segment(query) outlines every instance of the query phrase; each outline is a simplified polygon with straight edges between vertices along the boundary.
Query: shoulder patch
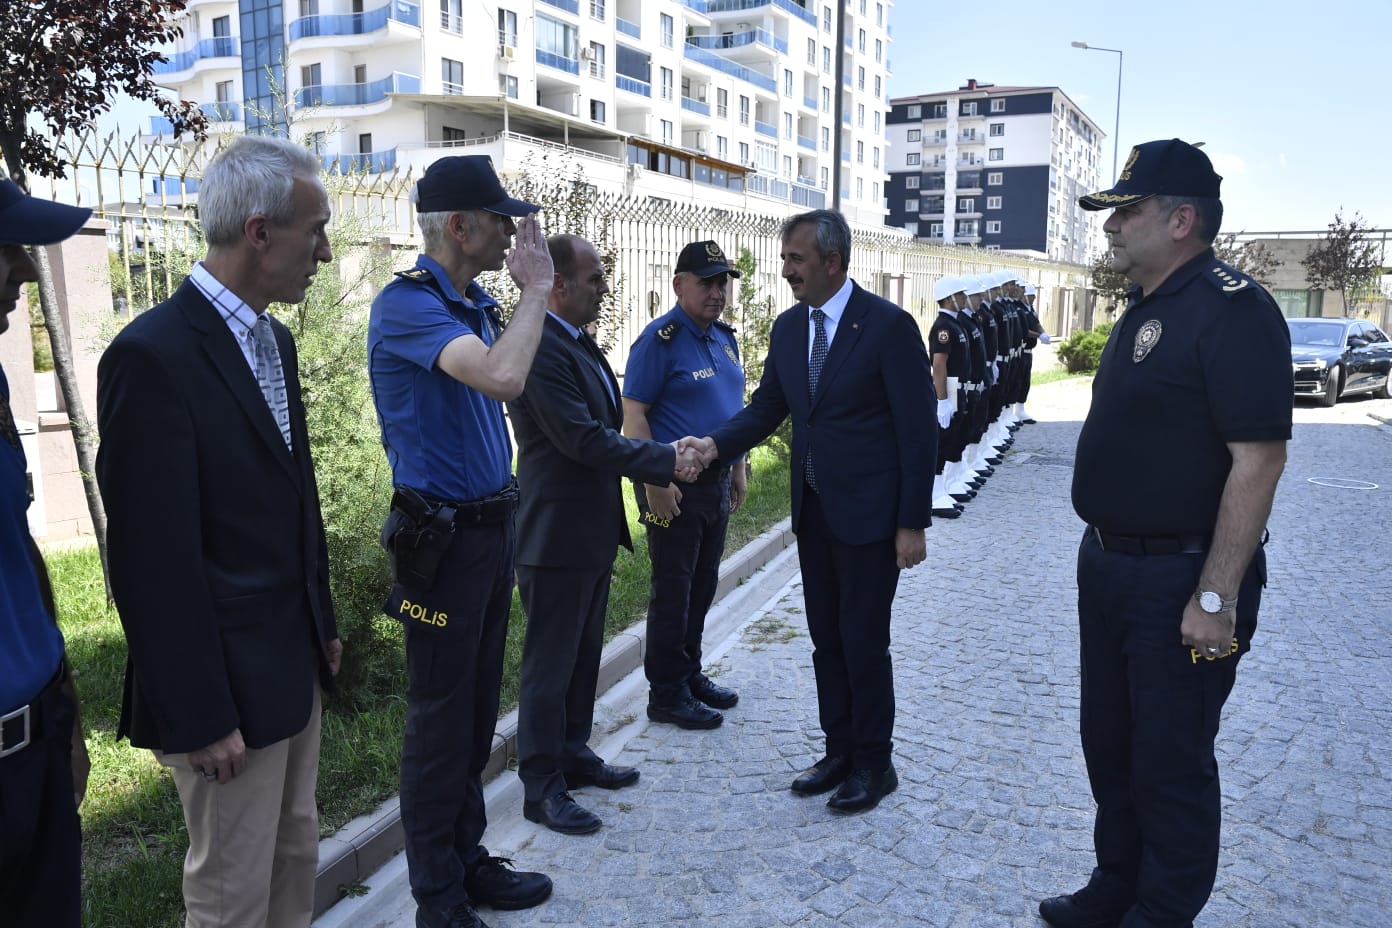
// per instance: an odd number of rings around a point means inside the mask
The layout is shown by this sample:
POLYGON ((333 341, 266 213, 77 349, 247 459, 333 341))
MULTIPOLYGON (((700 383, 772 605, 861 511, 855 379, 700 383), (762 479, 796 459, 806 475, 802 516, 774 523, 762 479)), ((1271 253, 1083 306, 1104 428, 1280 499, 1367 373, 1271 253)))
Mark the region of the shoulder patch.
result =
POLYGON ((945 327, 938 330, 936 338, 939 343, 945 344, 950 341, 950 333, 945 327))
POLYGON ((397 277, 419 283, 426 283, 433 280, 433 275, 431 271, 426 268, 420 267, 416 267, 394 273, 397 277))
POLYGON ((1202 276, 1222 292, 1229 295, 1248 289, 1257 289, 1261 286, 1247 275, 1220 261, 1214 261, 1207 269, 1202 276))
POLYGON ((732 333, 736 332, 735 327, 723 319, 717 318, 719 319, 714 320, 713 325, 721 329, 728 331, 732 333))
POLYGON ((678 328, 678 324, 675 320, 661 327, 655 332, 657 339, 665 344, 670 344, 678 328))

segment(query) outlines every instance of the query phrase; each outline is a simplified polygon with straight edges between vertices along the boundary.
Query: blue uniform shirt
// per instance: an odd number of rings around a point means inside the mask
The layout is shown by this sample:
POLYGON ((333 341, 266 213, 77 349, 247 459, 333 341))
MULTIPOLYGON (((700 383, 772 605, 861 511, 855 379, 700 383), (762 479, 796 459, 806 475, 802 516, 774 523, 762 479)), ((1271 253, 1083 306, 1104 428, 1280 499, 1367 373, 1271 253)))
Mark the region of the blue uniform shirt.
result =
POLYGON ((459 382, 435 366, 443 347, 458 337, 472 333, 491 347, 500 333, 486 311, 498 304, 473 282, 461 297, 438 262, 422 254, 413 269, 396 276, 373 301, 368 328, 368 359, 369 373, 383 442, 396 486, 408 486, 433 499, 463 501, 483 498, 504 488, 511 479, 511 448, 501 403, 459 382))
POLYGON ((623 384, 623 396, 649 406, 647 418, 654 441, 670 442, 689 435, 705 436, 744 407, 744 378, 733 328, 722 321, 713 322, 705 331, 679 306, 649 324, 631 347, 623 384))
MULTIPOLYGON (((29 503, 25 459, 22 449, 10 444, 17 439, 12 422, 0 422, 0 454, 0 715, 26 704, 57 672, 64 648, 61 633, 44 608, 28 549, 29 532, 26 515, 29 503)), ((4 373, 0 368, 0 391, 8 407, 9 388, 4 373)))

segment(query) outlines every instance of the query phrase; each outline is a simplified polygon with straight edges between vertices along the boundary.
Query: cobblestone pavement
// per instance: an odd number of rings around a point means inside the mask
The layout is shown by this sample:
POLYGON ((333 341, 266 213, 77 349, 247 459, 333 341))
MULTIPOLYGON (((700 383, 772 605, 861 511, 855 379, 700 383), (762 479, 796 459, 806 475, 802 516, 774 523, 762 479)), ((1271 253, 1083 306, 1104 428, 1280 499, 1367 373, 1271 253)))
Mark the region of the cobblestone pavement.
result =
MULTIPOLYGON (((1091 804, 1077 734, 1078 687, 1074 555, 1081 529, 1069 500, 1073 448, 1088 396, 1086 382, 1068 381, 1036 388, 1030 409, 1040 423, 1022 429, 1005 462, 963 518, 929 529, 929 563, 903 575, 896 604, 893 644, 898 704, 895 756, 901 787, 868 815, 834 818, 818 798, 794 798, 786 785, 821 752, 808 639, 792 550, 766 568, 765 588, 742 602, 749 616, 737 635, 712 647, 716 677, 741 691, 741 701, 716 732, 687 732, 645 721, 641 673, 610 692, 601 710, 608 760, 641 767, 642 781, 623 791, 580 790, 576 797, 606 821, 593 837, 559 836, 522 820, 516 779, 508 773, 490 788, 490 849, 554 876, 557 891, 549 902, 528 912, 482 912, 491 926, 659 926, 693 924, 738 928, 923 925, 944 928, 1038 928, 1037 899, 1081 885, 1091 867, 1091 804)), ((1302 406, 1271 525, 1271 577, 1254 650, 1245 660, 1219 736, 1226 818, 1218 886, 1198 928, 1384 928, 1392 923, 1392 709, 1392 590, 1387 531, 1392 522, 1392 429, 1371 417, 1392 418, 1392 401, 1359 400, 1328 410, 1302 406), (1310 479, 1352 477, 1378 489, 1333 488, 1310 479)), ((338 905, 316 923, 321 928, 411 926, 413 910, 400 857, 373 878, 368 895, 338 905)))

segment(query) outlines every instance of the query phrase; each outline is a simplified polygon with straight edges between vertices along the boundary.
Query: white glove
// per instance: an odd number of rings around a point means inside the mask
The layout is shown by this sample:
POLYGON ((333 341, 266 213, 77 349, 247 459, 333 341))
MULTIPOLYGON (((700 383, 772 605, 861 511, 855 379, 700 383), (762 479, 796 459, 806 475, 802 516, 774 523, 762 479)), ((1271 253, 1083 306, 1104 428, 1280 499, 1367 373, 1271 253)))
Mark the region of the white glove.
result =
POLYGON ((992 362, 992 383, 999 382, 999 364, 995 362, 992 362))
POLYGON ((1042 332, 1039 337, 1039 341, 1046 345, 1051 343, 1051 336, 1046 332, 1042 332))
POLYGON ((944 429, 948 428, 951 420, 953 410, 951 398, 937 400, 937 420, 940 427, 944 429))

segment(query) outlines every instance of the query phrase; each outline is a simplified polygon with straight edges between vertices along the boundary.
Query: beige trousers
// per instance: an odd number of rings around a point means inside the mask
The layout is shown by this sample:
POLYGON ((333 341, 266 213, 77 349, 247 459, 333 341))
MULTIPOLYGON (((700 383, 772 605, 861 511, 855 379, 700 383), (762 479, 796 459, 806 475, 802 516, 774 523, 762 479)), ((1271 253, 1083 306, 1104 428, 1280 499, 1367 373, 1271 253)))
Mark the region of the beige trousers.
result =
POLYGON ((311 924, 319 838, 315 795, 321 730, 321 698, 316 682, 310 721, 300 733, 262 749, 247 749, 245 772, 226 784, 208 783, 188 766, 188 754, 155 754, 156 759, 171 769, 183 809, 190 841, 182 876, 187 928, 307 928, 311 924))

